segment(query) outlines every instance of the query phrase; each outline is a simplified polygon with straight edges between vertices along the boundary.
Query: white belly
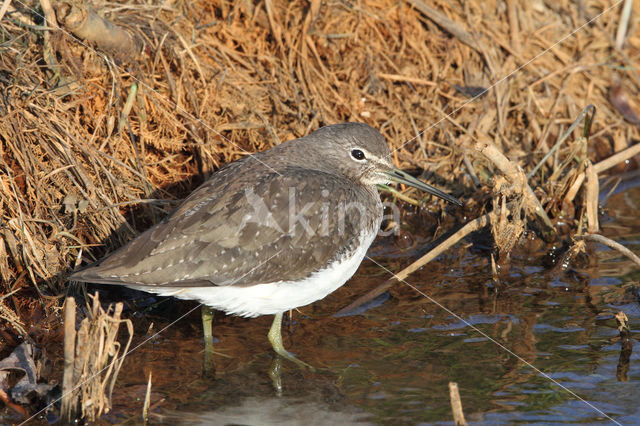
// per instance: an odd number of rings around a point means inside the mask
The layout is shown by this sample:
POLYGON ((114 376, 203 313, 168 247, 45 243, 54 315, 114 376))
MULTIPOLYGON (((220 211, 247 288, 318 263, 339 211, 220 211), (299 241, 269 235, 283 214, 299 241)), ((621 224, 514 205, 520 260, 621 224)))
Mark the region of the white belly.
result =
POLYGON ((182 299, 197 300, 215 309, 246 317, 255 317, 261 315, 277 314, 298 307, 307 305, 323 298, 340 287, 355 273, 377 233, 377 227, 368 235, 363 235, 359 247, 352 256, 334 262, 323 270, 316 272, 302 281, 282 281, 243 287, 235 286, 194 287, 181 289, 166 287, 136 286, 131 287, 165 296, 172 296, 182 299))

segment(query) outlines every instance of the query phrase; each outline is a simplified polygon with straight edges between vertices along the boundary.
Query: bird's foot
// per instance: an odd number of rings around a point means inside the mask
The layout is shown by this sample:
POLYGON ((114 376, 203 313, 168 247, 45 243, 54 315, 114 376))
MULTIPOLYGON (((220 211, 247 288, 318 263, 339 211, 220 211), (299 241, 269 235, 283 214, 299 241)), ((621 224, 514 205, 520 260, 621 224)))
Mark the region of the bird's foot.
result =
POLYGON ((280 356, 285 359, 287 359, 297 364, 301 367, 310 369, 311 371, 315 371, 315 368, 308 364, 298 359, 291 353, 287 351, 284 347, 282 340, 281 331, 282 313, 276 314, 271 328, 268 334, 268 338, 275 352, 280 356))
POLYGON ((307 368, 312 371, 315 371, 315 368, 309 364, 295 357, 295 355, 287 351, 282 347, 278 348, 274 347, 274 351, 281 357, 285 359, 289 360, 295 363, 299 366, 303 368, 307 368))

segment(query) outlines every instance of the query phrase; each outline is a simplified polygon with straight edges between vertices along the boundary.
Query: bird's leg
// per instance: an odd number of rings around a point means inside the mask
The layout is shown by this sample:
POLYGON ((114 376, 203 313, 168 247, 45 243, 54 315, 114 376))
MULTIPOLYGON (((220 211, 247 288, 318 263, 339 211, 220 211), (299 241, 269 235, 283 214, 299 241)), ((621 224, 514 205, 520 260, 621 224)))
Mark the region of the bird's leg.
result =
POLYGON ((204 373, 208 375, 214 372, 213 357, 213 346, 212 323, 214 315, 214 311, 210 307, 206 305, 202 305, 201 312, 203 326, 204 336, 205 349, 204 354, 204 373))
POLYGON ((302 367, 306 367, 314 371, 314 368, 308 364, 298 359, 292 354, 287 351, 284 347, 282 342, 281 329, 283 313, 277 313, 274 318, 273 323, 268 334, 268 338, 275 352, 282 357, 289 360, 294 362, 302 367))

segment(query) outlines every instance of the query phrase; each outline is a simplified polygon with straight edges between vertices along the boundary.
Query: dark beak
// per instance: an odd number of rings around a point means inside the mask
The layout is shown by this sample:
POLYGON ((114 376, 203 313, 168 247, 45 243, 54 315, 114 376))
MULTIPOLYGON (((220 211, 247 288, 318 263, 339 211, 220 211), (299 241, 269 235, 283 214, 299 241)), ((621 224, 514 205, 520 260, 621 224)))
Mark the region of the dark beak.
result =
POLYGON ((463 203, 454 197, 436 188, 431 186, 396 168, 392 168, 389 172, 385 172, 392 182, 402 183, 416 188, 428 193, 436 196, 459 206, 463 206, 463 203))

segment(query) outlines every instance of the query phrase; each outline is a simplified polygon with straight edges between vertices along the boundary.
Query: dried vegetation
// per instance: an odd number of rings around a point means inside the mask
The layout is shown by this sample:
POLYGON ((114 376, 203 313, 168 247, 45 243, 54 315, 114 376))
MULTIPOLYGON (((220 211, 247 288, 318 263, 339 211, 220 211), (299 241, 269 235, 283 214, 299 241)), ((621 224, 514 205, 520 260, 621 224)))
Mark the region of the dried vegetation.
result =
POLYGON ((122 302, 110 307, 105 312, 96 293, 86 307, 86 316, 75 330, 76 318, 76 306, 74 298, 67 298, 65 305, 65 340, 64 344, 65 358, 61 403, 61 417, 70 423, 77 418, 83 418, 92 422, 102 414, 109 412, 111 396, 120 368, 133 337, 133 326, 130 320, 120 318, 123 307, 122 302), (123 348, 118 339, 119 327, 124 324, 128 337, 123 348))

